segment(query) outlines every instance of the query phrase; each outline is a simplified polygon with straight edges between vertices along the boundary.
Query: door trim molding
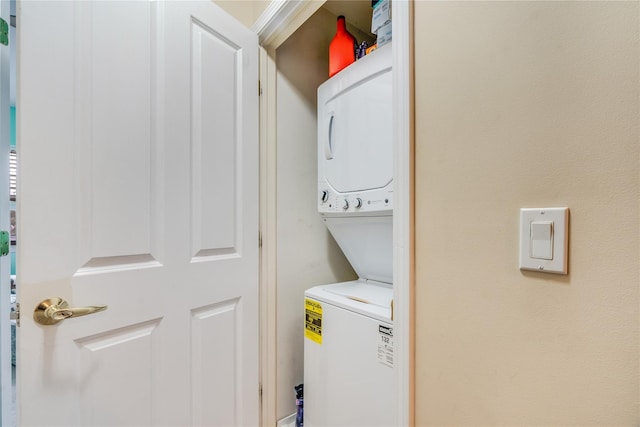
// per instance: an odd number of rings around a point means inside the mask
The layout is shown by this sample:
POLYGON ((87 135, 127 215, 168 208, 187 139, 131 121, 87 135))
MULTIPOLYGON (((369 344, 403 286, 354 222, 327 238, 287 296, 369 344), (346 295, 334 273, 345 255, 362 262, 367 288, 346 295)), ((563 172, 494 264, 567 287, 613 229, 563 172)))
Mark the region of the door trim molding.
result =
POLYGON ((325 3, 325 0, 272 0, 269 5, 251 28, 258 36, 260 45, 269 51, 274 51, 314 13, 325 3))
POLYGON ((414 278, 414 192, 414 174, 413 95, 414 91, 413 78, 413 29, 412 14, 413 2, 405 0, 392 0, 393 18, 392 34, 393 44, 393 81, 394 141, 394 189, 395 195, 393 235, 394 245, 393 281, 394 285, 394 349, 396 360, 395 370, 396 376, 395 390, 397 415, 397 425, 414 426, 414 308, 413 304, 414 278))
POLYGON ((260 137, 260 191, 260 229, 262 245, 260 249, 260 338, 261 425, 265 427, 277 426, 277 319, 276 315, 277 303, 277 177, 276 88, 276 49, 324 4, 325 0, 273 0, 251 28, 258 36, 260 44, 260 61, 259 74, 261 93, 259 101, 260 105, 259 133, 260 137))
POLYGON ((260 249, 260 282, 259 286, 260 304, 260 343, 261 427, 275 426, 277 421, 277 327, 276 323, 277 295, 277 243, 276 162, 276 100, 275 96, 276 76, 276 60, 261 46, 259 52, 260 59, 259 68, 260 85, 262 92, 259 98, 259 174, 260 178, 259 189, 259 224, 261 245, 260 249))
MULTIPOLYGON (((15 421, 11 414, 12 396, 11 361, 12 357, 10 311, 10 273, 11 267, 10 256, 0 257, 0 319, 0 379, 1 386, 0 403, 0 425, 10 425, 15 421)), ((4 166, 9 164, 10 139, 10 99, 9 94, 10 90, 10 46, 0 46, 0 160, 4 166)), ((3 168, 0 177, 0 229, 9 231, 9 214, 10 210, 9 195, 9 171, 3 168)), ((10 22, 10 2, 6 0, 0 0, 0 15, 6 22, 10 22)), ((12 38, 10 44, 17 43, 12 38)))
MULTIPOLYGON (((395 182, 394 231, 394 293, 396 373, 395 389, 397 414, 397 425, 414 426, 414 351, 413 264, 414 253, 413 202, 413 61, 412 14, 413 2, 408 0, 393 0, 393 31, 394 47, 393 58, 394 76, 393 80, 394 136, 394 178, 395 182)), ((260 73, 262 92, 260 104, 260 227, 263 244, 261 250, 261 280, 260 289, 262 309, 260 330, 261 342, 262 426, 275 426, 277 422, 276 406, 277 400, 276 297, 277 262, 276 221, 276 104, 276 49, 324 4, 326 0, 273 0, 251 28, 258 35, 261 46, 260 73)))

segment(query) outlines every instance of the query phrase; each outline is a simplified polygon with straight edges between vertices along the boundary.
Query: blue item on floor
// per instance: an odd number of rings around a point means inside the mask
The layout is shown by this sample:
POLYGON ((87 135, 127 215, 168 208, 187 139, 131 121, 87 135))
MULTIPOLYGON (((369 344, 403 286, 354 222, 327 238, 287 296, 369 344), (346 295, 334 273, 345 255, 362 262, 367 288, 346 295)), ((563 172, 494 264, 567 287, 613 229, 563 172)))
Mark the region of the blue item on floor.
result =
POLYGON ((303 427, 303 384, 294 387, 296 394, 296 403, 297 407, 296 422, 296 427, 303 427))

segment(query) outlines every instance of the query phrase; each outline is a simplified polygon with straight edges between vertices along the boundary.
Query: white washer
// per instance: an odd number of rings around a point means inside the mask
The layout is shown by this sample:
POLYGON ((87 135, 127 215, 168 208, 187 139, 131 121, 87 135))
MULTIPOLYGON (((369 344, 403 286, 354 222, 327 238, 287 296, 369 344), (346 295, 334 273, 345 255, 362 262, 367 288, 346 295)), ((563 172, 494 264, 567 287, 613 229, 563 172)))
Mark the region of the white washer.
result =
POLYGON ((363 281, 354 281, 311 288, 305 292, 306 323, 311 327, 305 329, 305 358, 304 421, 305 427, 336 426, 391 426, 395 424, 393 390, 393 331, 390 304, 394 294, 390 285, 363 281))

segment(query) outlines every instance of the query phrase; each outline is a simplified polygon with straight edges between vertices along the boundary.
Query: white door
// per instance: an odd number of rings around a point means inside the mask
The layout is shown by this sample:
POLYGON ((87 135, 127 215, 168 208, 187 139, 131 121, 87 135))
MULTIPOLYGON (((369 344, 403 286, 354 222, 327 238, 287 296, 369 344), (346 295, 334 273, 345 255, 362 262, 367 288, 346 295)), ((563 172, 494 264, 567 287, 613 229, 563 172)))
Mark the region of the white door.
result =
POLYGON ((19 49, 18 130, 20 161, 18 270, 21 310, 18 363, 18 413, 20 425, 72 426, 159 425, 253 426, 259 423, 258 344, 258 246, 257 37, 210 2, 158 1, 96 2, 78 1, 21 1, 18 12, 19 49), (68 301, 71 308, 107 304, 107 310, 45 326, 36 323, 32 312, 41 301, 56 296, 68 301))

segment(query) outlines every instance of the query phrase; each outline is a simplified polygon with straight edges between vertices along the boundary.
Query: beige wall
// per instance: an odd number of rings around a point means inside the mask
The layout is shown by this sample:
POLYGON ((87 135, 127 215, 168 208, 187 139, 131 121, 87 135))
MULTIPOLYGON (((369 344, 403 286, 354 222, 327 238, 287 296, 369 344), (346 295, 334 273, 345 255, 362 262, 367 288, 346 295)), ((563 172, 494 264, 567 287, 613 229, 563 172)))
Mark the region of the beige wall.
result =
POLYGON ((559 425, 640 426, 639 399, 639 124, 639 2, 428 2, 418 1, 415 6, 416 48, 416 419, 418 425, 559 425), (569 206, 571 211, 569 276, 562 276, 518 270, 518 218, 520 207, 569 206))
POLYGON ((215 3, 236 19, 242 23, 247 27, 251 27, 254 23, 253 10, 253 6, 251 1, 239 0, 213 0, 215 3))
POLYGON ((219 6, 242 23, 249 28, 254 24, 270 3, 270 0, 212 0, 219 6))
POLYGON ((277 75, 277 310, 277 418, 280 419, 295 412, 294 392, 293 387, 303 381, 303 331, 304 319, 303 292, 312 286, 355 279, 355 274, 330 235, 317 211, 317 158, 316 95, 317 87, 328 78, 328 46, 335 32, 335 17, 321 8, 276 51, 277 75))
POLYGON ((267 8, 271 1, 272 0, 253 0, 251 1, 252 5, 253 21, 255 22, 267 8))

